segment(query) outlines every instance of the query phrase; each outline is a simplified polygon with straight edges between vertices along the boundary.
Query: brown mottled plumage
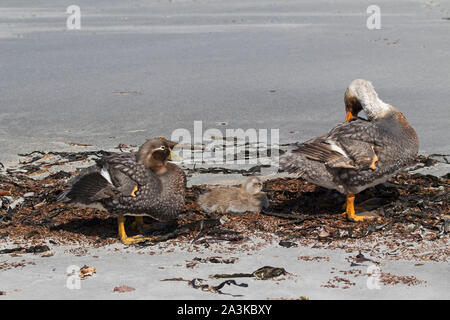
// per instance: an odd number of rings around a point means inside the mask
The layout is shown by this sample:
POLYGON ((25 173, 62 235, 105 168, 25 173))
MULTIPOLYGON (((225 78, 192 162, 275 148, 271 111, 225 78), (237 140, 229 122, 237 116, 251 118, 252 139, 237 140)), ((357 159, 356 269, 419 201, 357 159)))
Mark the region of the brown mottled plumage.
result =
MULTIPOLYGON (((294 150, 287 153, 280 160, 281 169, 291 172, 299 172, 302 177, 315 184, 331 189, 335 189, 351 197, 367 188, 384 182, 399 170, 412 164, 418 152, 418 137, 401 112, 392 106, 381 101, 370 82, 363 80, 354 80, 347 89, 345 95, 345 100, 347 115, 346 122, 339 124, 325 135, 300 143, 295 144, 294 150), (368 120, 356 117, 362 109, 367 114, 368 120)), ((349 218, 355 220, 362 220, 350 213, 346 212, 349 218)))
POLYGON ((149 216, 159 220, 167 220, 176 219, 183 209, 185 200, 186 177, 183 171, 175 165, 167 162, 173 145, 163 138, 150 139, 140 147, 136 153, 124 153, 116 154, 100 159, 96 165, 85 169, 69 183, 68 189, 58 197, 58 201, 68 202, 88 206, 99 207, 106 210, 113 215, 119 216, 119 232, 124 243, 132 243, 142 239, 130 239, 120 231, 124 215, 143 216, 149 216))
POLYGON ((259 178, 255 177, 251 177, 244 182, 240 187, 218 187, 207 193, 199 196, 199 202, 203 209, 204 210, 209 213, 232 213, 259 212, 264 207, 268 207, 268 200, 266 194, 260 190, 262 190, 262 184, 259 178))

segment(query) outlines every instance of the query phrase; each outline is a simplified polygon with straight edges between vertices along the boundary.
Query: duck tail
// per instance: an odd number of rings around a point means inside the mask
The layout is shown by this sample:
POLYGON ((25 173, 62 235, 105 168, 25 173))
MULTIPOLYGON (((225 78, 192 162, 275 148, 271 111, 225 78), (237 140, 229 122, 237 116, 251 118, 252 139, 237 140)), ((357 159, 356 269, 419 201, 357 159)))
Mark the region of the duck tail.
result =
POLYGON ((85 204, 89 204, 96 201, 109 197, 105 191, 110 190, 112 186, 110 182, 99 172, 92 172, 94 173, 89 173, 82 176, 74 182, 70 188, 59 195, 57 199, 58 202, 79 202, 85 204))

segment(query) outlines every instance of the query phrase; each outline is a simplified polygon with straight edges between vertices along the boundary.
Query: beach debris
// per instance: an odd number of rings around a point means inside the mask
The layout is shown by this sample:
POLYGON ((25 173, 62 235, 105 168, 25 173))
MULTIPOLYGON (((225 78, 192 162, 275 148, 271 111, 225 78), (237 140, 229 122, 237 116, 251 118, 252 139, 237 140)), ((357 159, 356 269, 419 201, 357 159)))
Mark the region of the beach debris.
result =
POLYGON ((11 192, 12 188, 8 190, 1 190, 0 188, 0 196, 10 196, 11 194, 11 192))
POLYGON ((295 243, 290 241, 280 241, 279 244, 280 246, 288 248, 295 247, 296 247, 299 245, 295 243))
POLYGON ((9 210, 13 210, 17 207, 21 205, 25 200, 23 197, 20 197, 10 204, 8 208, 9 210))
POLYGON ((50 174, 47 178, 47 179, 54 180, 61 180, 70 178, 73 176, 69 173, 61 170, 53 174, 50 174))
POLYGON ((217 274, 211 275, 208 277, 216 279, 223 278, 233 278, 250 277, 254 277, 259 280, 266 280, 274 278, 279 276, 288 274, 284 268, 273 267, 269 266, 264 266, 251 273, 244 273, 222 274, 217 274))
POLYGON ((320 228, 318 231, 318 238, 320 239, 324 239, 329 237, 330 235, 331 234, 324 229, 325 228, 320 228))
POLYGON ((357 266, 362 266, 364 262, 370 262, 374 264, 379 264, 379 262, 375 261, 364 256, 360 250, 359 252, 356 256, 352 257, 351 256, 346 259, 346 260, 350 262, 350 266, 352 267, 357 266))
POLYGON ((356 283, 349 280, 349 279, 338 276, 336 276, 329 280, 328 280, 326 284, 321 285, 321 287, 328 288, 335 288, 348 289, 352 287, 350 286, 354 286, 357 284, 356 283))
POLYGON ((306 261, 315 261, 319 262, 324 261, 329 262, 330 260, 330 258, 328 257, 317 256, 313 257, 309 256, 300 256, 296 259, 306 261))
POLYGON ((265 280, 280 276, 281 275, 286 275, 287 273, 285 269, 284 268, 280 268, 268 266, 264 266, 253 272, 253 274, 257 279, 261 280, 265 280))
POLYGON ((36 263, 32 261, 27 261, 23 259, 20 261, 8 262, 6 261, 0 262, 0 270, 8 270, 14 268, 22 268, 28 265, 36 265, 36 263))
POLYGON ((186 261, 186 267, 189 268, 193 268, 199 264, 197 263, 210 263, 221 264, 219 263, 226 264, 234 264, 238 259, 237 257, 223 258, 219 256, 212 256, 214 257, 202 258, 196 257, 190 261, 186 261))
POLYGON ((67 142, 65 143, 71 146, 81 146, 85 147, 88 146, 92 146, 92 144, 83 143, 73 142, 67 142))
POLYGON ((90 267, 86 265, 85 265, 80 269, 79 273, 80 279, 85 279, 86 277, 93 276, 95 272, 96 274, 97 267, 90 267))
POLYGON ((192 260, 195 261, 202 263, 219 263, 230 264, 234 264, 238 259, 237 257, 223 258, 219 256, 215 256, 213 257, 203 258, 199 258, 197 257, 192 260))
POLYGON ((420 280, 414 276, 401 276, 395 275, 388 273, 384 273, 382 272, 380 276, 381 280, 381 283, 385 285, 391 285, 391 286, 399 284, 403 284, 408 286, 412 286, 424 284, 426 283, 426 281, 420 280))
MULTIPOLYGON (((392 177, 388 182, 360 192, 356 206, 367 204, 382 217, 382 221, 367 221, 357 224, 344 220, 341 215, 345 197, 338 192, 318 187, 299 178, 279 178, 263 181, 263 189, 268 198, 270 207, 259 213, 248 213, 242 216, 225 215, 218 218, 205 214, 196 201, 201 191, 212 189, 209 185, 187 187, 186 201, 184 213, 173 230, 164 230, 145 243, 139 245, 165 247, 165 243, 187 243, 191 250, 198 250, 200 245, 207 247, 214 243, 227 242, 244 250, 261 247, 263 242, 276 242, 289 247, 292 243, 314 247, 342 248, 342 241, 352 240, 345 245, 345 249, 357 253, 362 247, 353 240, 362 239, 378 243, 375 251, 379 253, 382 247, 389 259, 400 259, 406 256, 424 261, 448 261, 448 253, 442 245, 448 238, 450 203, 450 173, 439 177, 415 173, 402 172, 392 177), (437 246, 431 247, 432 242, 440 242, 437 246), (410 243, 420 244, 411 248, 410 243)), ((92 165, 100 157, 113 154, 104 150, 75 152, 48 152, 36 151, 22 155, 21 162, 14 167, 5 167, 0 174, 0 190, 4 191, 4 195, 0 195, 0 238, 13 240, 19 247, 27 248, 30 241, 49 241, 46 243, 77 245, 96 247, 116 243, 116 220, 108 214, 100 210, 63 205, 54 201, 62 191, 64 182, 74 176, 75 172, 64 172, 92 165), (27 175, 44 170, 49 171, 44 175, 31 177, 27 175), (66 169, 69 164, 74 169, 66 169)), ((201 173, 255 173, 264 167, 255 167, 248 169, 194 168, 185 171, 201 173)), ((418 168, 448 162, 449 155, 431 155, 427 157, 418 157, 418 168)), ((360 264, 353 259, 352 263, 360 264)), ((22 254, 18 251, 10 253, 22 254)))
POLYGON ((168 278, 160 280, 161 281, 189 281, 187 280, 186 280, 181 277, 176 277, 178 278, 168 278))
POLYGON ((233 273, 231 274, 214 274, 209 276, 209 278, 215 279, 228 278, 239 278, 248 277, 252 277, 254 276, 253 273, 233 273))
POLYGON ((226 285, 233 285, 241 287, 248 287, 248 284, 244 283, 238 283, 234 280, 227 280, 222 282, 218 285, 214 286, 207 283, 206 282, 207 280, 196 278, 189 280, 180 277, 178 278, 171 278, 160 280, 163 281, 184 281, 188 283, 188 285, 195 289, 201 289, 202 291, 206 291, 218 294, 230 295, 234 297, 240 297, 243 295, 234 295, 222 292, 221 289, 226 285))
POLYGON ((191 269, 195 268, 198 264, 197 262, 191 261, 186 261, 186 268, 191 269))
POLYGON ((54 256, 54 253, 50 252, 51 253, 45 253, 40 256, 42 257, 50 257, 54 256))
POLYGON ((23 198, 33 197, 35 194, 34 192, 28 192, 24 194, 23 193, 23 198))
MULTIPOLYGON (((300 219, 298 219, 303 217, 301 215, 284 213, 279 212, 275 212, 266 210, 261 210, 261 214, 287 219, 294 219, 297 221, 295 222, 300 222, 305 221, 300 219)), ((307 218, 306 216, 305 218, 307 218)))
POLYGON ((238 283, 234 280, 227 280, 215 286, 207 284, 204 279, 203 279, 196 278, 189 281, 188 280, 188 285, 192 286, 195 289, 200 289, 203 291, 208 291, 213 293, 229 295, 236 297, 243 296, 241 295, 234 295, 222 292, 221 289, 226 285, 232 285, 242 287, 248 287, 248 284, 244 283, 238 283))
POLYGON ((6 292, 4 291, 0 291, 0 295, 6 295, 6 292))
POLYGON ((373 263, 378 264, 378 262, 376 262, 373 260, 365 257, 361 252, 361 250, 355 258, 355 260, 358 264, 359 263, 368 261, 373 263))
POLYGON ((113 292, 125 293, 128 292, 135 291, 136 289, 132 287, 124 285, 120 286, 114 287, 113 292))
POLYGON ((11 248, 9 249, 4 249, 0 250, 0 254, 20 253, 42 253, 50 250, 50 248, 48 246, 44 245, 37 245, 35 246, 31 246, 26 248, 22 247, 11 248))

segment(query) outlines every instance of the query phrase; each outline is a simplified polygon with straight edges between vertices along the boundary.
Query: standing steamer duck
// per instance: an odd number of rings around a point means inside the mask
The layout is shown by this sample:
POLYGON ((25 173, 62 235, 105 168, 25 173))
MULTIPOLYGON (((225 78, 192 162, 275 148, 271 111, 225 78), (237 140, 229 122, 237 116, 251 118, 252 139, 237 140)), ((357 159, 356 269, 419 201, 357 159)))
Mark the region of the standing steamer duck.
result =
POLYGON ((365 80, 358 79, 351 82, 345 93, 345 102, 347 115, 346 122, 339 124, 325 135, 311 139, 303 143, 296 143, 294 150, 287 153, 280 159, 281 168, 289 172, 298 172, 300 176, 317 185, 330 189, 334 189, 346 195, 346 215, 349 220, 358 221, 374 217, 366 216, 356 216, 354 208, 354 195, 368 188, 387 181, 390 177, 400 170, 412 164, 418 152, 418 138, 416 132, 410 125, 402 113, 394 107, 380 100, 371 83, 365 80), (368 120, 357 117, 361 109, 365 111, 368 120))
POLYGON ((142 236, 127 237, 124 225, 126 215, 135 216, 138 227, 143 227, 143 216, 147 216, 164 221, 176 219, 183 209, 185 201, 186 179, 184 172, 177 166, 168 162, 175 143, 162 138, 153 138, 143 144, 136 153, 120 153, 105 157, 99 160, 97 164, 81 171, 79 175, 70 181, 68 189, 59 196, 57 201, 72 203, 89 207, 99 208, 107 211, 111 214, 118 217, 118 231, 121 241, 125 244, 131 244, 141 242, 147 239, 142 236))

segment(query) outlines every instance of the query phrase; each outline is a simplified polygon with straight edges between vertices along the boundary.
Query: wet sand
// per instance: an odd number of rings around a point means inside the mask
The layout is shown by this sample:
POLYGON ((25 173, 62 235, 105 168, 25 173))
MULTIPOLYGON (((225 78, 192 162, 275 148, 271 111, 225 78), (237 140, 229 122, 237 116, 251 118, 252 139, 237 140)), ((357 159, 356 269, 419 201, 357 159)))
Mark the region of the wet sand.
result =
POLYGON ((280 143, 302 141, 325 132, 345 118, 343 96, 347 85, 356 77, 371 80, 383 100, 399 108, 417 131, 420 138, 420 153, 450 153, 448 130, 450 118, 450 76, 450 43, 446 41, 449 27, 450 2, 402 1, 380 1, 382 30, 368 30, 366 26, 368 1, 321 2, 271 1, 181 2, 103 1, 78 1, 81 11, 81 30, 66 31, 66 9, 72 1, 39 1, 30 6, 28 2, 3 1, 0 16, 1 75, 0 80, 0 161, 17 160, 17 153, 39 150, 62 150, 71 142, 91 144, 97 149, 116 147, 119 143, 140 144, 149 136, 170 136, 177 127, 192 130, 194 120, 203 120, 203 128, 276 128, 280 130, 280 143), (227 126, 219 126, 217 122, 226 122, 227 126))

